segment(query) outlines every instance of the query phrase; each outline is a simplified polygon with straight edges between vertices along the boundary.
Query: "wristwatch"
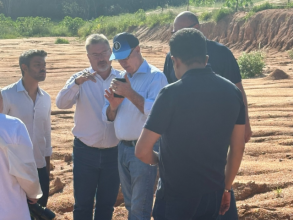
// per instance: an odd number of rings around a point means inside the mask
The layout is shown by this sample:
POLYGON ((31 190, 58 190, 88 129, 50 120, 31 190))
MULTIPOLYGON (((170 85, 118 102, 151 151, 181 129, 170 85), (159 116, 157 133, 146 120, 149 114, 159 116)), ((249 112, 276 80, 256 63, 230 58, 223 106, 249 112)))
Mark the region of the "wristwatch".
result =
POLYGON ((232 189, 233 188, 229 189, 224 189, 224 192, 231 193, 232 189))

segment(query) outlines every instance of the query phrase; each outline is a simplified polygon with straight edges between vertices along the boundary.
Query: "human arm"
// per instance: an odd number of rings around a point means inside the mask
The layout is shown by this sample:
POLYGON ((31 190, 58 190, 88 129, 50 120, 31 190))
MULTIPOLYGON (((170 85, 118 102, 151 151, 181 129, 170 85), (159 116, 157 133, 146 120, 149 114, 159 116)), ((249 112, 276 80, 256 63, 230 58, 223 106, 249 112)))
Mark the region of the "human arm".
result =
POLYGON ((33 152, 33 146, 31 141, 27 130, 24 124, 21 123, 17 130, 17 151, 11 150, 15 152, 14 155, 19 158, 18 163, 15 169, 10 169, 11 175, 14 175, 17 181, 26 194, 28 199, 35 203, 42 195, 42 191, 40 186, 38 174, 36 165, 33 152))
MULTIPOLYGON (((230 142, 230 147, 227 158, 227 162, 225 170, 225 190, 230 190, 235 177, 236 176, 240 166, 245 146, 245 136, 244 138, 245 130, 245 120, 246 122, 245 113, 245 106, 240 91, 238 91, 240 104, 241 105, 237 120, 235 124, 231 135, 230 142)), ((230 192, 224 192, 223 195, 219 214, 223 216, 228 209, 229 209, 230 205, 231 196, 230 192)))
POLYGON ((243 99, 245 106, 246 110, 245 108, 246 116, 245 133, 245 143, 247 143, 250 139, 252 135, 252 133, 249 117, 248 110, 248 106, 247 97, 243 87, 242 82, 240 82, 235 84, 239 89, 242 93, 243 99))
MULTIPOLYGON (((52 154, 51 137, 51 106, 50 104, 50 109, 49 109, 45 123, 45 136, 46 144, 45 153, 46 167, 49 177, 50 175, 50 157, 52 154)), ((50 102, 51 103, 51 99, 50 102)))
POLYGON ((7 96, 6 92, 2 90, 3 91, 0 91, 2 95, 3 107, 2 112, 0 112, 0 113, 7 114, 9 113, 10 107, 9 102, 9 98, 7 96))
POLYGON ((114 93, 112 89, 113 88, 109 88, 109 92, 108 90, 105 90, 105 95, 104 95, 106 99, 105 105, 103 109, 103 119, 105 122, 109 121, 111 122, 115 120, 117 113, 119 105, 123 102, 124 98, 122 98, 114 97, 114 93))
POLYGON ((159 159, 157 153, 153 151, 153 147, 156 142, 160 137, 168 128, 171 121, 173 112, 172 109, 172 105, 168 93, 165 88, 162 89, 155 102, 152 110, 147 120, 144 128, 141 134, 135 147, 135 156, 142 161, 147 164, 157 164, 159 159))
POLYGON ((97 73, 95 72, 92 74, 88 73, 86 69, 84 71, 73 75, 66 83, 66 84, 63 88, 58 94, 56 98, 56 106, 60 109, 68 109, 72 108, 74 104, 76 104, 80 89, 80 86, 85 82, 89 80, 96 82, 94 75, 97 73))
MULTIPOLYGON (((121 82, 117 80, 114 79, 112 80, 110 88, 112 89, 112 91, 119 95, 123 96, 129 100, 138 108, 140 112, 144 114, 144 101, 145 103, 144 97, 143 97, 136 92, 136 91, 132 89, 131 84, 128 77, 127 72, 124 76, 124 77, 126 80, 126 82, 121 82)), ((108 110, 110 111, 113 110, 112 108, 108 110)))
POLYGON ((134 90, 131 87, 130 81, 129 80, 127 74, 125 74, 126 83, 121 82, 116 80, 113 80, 111 86, 114 92, 125 97, 131 101, 140 111, 142 113, 148 116, 149 115, 155 100, 158 94, 162 88, 168 84, 167 80, 165 76, 165 75, 160 72, 156 72, 158 73, 154 73, 154 76, 147 88, 146 93, 147 93, 145 98, 139 94, 134 90))
MULTIPOLYGON (((225 171, 225 189, 229 190, 232 188, 232 184, 236 176, 240 166, 242 159, 245 146, 244 136, 245 130, 245 125, 235 125, 231 138, 230 144, 230 148, 227 159, 227 163, 225 171)), ((223 215, 229 210, 231 197, 231 193, 229 192, 224 192, 222 199, 222 201, 219 214, 223 215)))
POLYGON ((154 145, 160 137, 161 135, 154 132, 145 128, 144 127, 141 134, 135 147, 135 156, 143 162, 147 164, 155 165, 159 163, 158 153, 152 150, 154 145))

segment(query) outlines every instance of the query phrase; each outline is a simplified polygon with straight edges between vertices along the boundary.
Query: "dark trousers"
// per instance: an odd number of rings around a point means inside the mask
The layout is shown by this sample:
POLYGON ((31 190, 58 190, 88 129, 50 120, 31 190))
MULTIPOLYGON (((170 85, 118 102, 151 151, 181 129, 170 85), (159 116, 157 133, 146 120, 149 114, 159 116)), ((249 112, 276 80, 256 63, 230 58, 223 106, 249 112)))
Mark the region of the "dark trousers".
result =
POLYGON ((38 173, 40 184, 43 194, 43 195, 38 201, 38 202, 41 206, 46 207, 49 195, 49 178, 47 170, 47 168, 46 167, 38 169, 38 173))
POLYGON ((238 220, 238 214, 237 210, 235 197, 234 195, 234 191, 232 190, 231 194, 231 198, 230 207, 228 211, 223 216, 219 215, 220 216, 216 219, 219 220, 238 220))
POLYGON ((154 220, 216 220, 218 216, 223 193, 224 190, 221 190, 188 199, 179 199, 181 198, 173 199, 166 199, 158 197, 156 198, 155 205, 153 210, 153 214, 154 220))
POLYGON ((73 168, 74 192, 75 202, 73 214, 75 220, 93 220, 93 214, 94 198, 95 200, 95 213, 94 220, 111 220, 114 209, 114 205, 117 198, 120 183, 118 169, 118 148, 116 147, 105 149, 101 149, 89 147, 79 140, 80 139, 75 138, 73 152, 73 162, 74 166, 73 168))

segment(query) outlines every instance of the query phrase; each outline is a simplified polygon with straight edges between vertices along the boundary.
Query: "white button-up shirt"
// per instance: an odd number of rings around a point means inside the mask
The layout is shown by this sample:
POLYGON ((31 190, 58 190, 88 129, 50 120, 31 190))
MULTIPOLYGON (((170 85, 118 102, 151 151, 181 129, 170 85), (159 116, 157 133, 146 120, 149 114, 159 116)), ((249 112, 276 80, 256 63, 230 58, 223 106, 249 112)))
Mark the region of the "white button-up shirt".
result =
POLYGON ((30 198, 40 198, 42 195, 36 166, 33 154, 33 147, 27 131, 24 124, 19 119, 2 114, 0 114, 0 199, 0 219, 3 220, 31 220, 27 203, 27 196, 30 198), (30 178, 25 179, 27 175, 30 178))
MULTIPOLYGON (((75 103, 76 107, 74 118, 75 125, 72 131, 74 136, 80 139, 87 146, 99 148, 110 148, 115 146, 119 143, 116 137, 113 124, 108 124, 102 120, 102 109, 105 103, 104 90, 108 89, 113 78, 119 76, 119 71, 112 68, 109 76, 107 79, 103 80, 101 76, 97 74, 95 76, 96 82, 91 81, 87 81, 80 85, 75 84, 75 79, 83 73, 81 72, 74 74, 67 82, 64 88, 57 94, 56 103, 57 107, 61 109, 67 109, 72 108, 75 103)), ((87 69, 91 74, 95 71, 91 67, 87 69)))
MULTIPOLYGON (((150 113, 151 109, 156 98, 161 89, 168 84, 167 80, 163 72, 160 71, 160 70, 144 61, 137 71, 131 76, 128 72, 128 77, 130 81, 132 89, 133 89, 144 98, 144 114, 129 100, 125 98, 118 108, 116 117, 114 121, 114 125, 117 138, 120 140, 137 140, 140 135, 144 125, 147 118, 150 113)), ((107 100, 103 110, 103 120, 110 123, 107 118, 106 111, 109 105, 107 100)), ((125 71, 120 73, 120 77, 124 77, 126 73, 125 71)))
POLYGON ((35 161, 38 168, 42 168, 46 166, 46 161, 44 157, 51 156, 52 152, 51 139, 51 100, 49 95, 44 91, 40 88, 38 88, 37 96, 35 102, 35 104, 24 87, 21 79, 16 83, 12 84, 2 89, 2 92, 4 108, 2 113, 19 118, 26 126, 33 144, 35 161))

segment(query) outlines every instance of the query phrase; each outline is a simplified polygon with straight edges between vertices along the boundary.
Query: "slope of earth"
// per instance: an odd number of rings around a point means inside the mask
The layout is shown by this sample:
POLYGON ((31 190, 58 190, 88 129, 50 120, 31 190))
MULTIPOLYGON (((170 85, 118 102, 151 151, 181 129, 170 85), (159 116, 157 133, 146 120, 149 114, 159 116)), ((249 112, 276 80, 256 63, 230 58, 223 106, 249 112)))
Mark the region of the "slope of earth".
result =
MULTIPOLYGON (((293 9, 284 10, 280 9, 271 9, 258 12, 246 21, 243 17, 247 14, 244 12, 239 12, 233 15, 225 17, 218 22, 208 22, 201 24, 201 30, 208 39, 215 40, 237 50, 245 50, 250 51, 257 48, 273 48, 284 51, 290 49, 293 45, 293 9)), ((154 41, 158 40, 167 43, 171 36, 172 24, 169 25, 159 26, 153 28, 143 27, 135 29, 137 36, 144 41, 154 41)))
MULTIPOLYGON (((266 54, 266 67, 265 74, 271 73, 274 68, 279 68, 286 72, 290 77, 284 80, 271 80, 263 78, 242 80, 248 97, 251 122, 254 133, 251 141, 246 147, 244 159, 234 185, 240 219, 289 219, 293 214, 293 199, 292 195, 293 189, 293 182, 292 178, 293 170, 293 140, 292 136, 293 132, 293 96, 293 83, 292 62, 288 57, 286 52, 278 52, 270 49, 266 54)), ((71 133, 74 109, 64 110, 57 109, 55 102, 56 95, 64 85, 66 81, 72 74, 89 66, 83 44, 85 43, 69 37, 70 45, 54 45, 55 38, 32 38, 30 39, 0 40, 0 87, 6 86, 18 80, 21 76, 18 66, 18 57, 22 51, 33 48, 43 49, 48 52, 47 64, 48 70, 47 80, 40 85, 51 95, 52 103, 52 142, 53 148, 51 177, 49 207, 57 213, 57 219, 72 219, 73 202, 72 163, 71 158, 73 137, 71 133)), ((142 47, 142 53, 149 62, 163 70, 165 54, 168 50, 167 45, 160 42, 143 42, 142 47)), ((116 207, 113 219, 118 220, 127 220, 127 213, 123 205, 116 207)), ((115 68, 121 69, 117 62, 112 62, 115 68)), ((240 51, 234 51, 236 57, 240 56, 240 51)))

